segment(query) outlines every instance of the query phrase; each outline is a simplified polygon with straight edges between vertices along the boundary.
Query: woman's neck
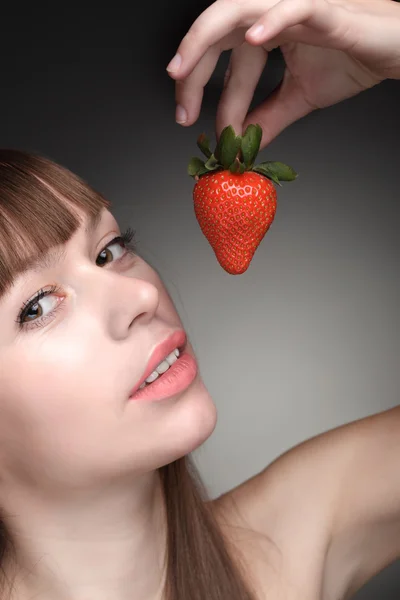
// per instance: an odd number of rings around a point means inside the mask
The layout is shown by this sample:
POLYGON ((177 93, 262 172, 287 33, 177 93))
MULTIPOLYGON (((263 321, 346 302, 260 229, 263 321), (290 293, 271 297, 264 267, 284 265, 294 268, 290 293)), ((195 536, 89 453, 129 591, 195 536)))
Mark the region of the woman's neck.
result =
POLYGON ((94 497, 69 498, 56 505, 40 501, 31 495, 19 501, 15 500, 10 518, 5 521, 11 532, 16 554, 15 563, 8 559, 5 564, 5 572, 13 590, 10 600, 27 600, 33 597, 43 600, 158 600, 162 597, 166 540, 166 524, 162 490, 157 472, 146 476, 123 489, 105 489, 94 497))

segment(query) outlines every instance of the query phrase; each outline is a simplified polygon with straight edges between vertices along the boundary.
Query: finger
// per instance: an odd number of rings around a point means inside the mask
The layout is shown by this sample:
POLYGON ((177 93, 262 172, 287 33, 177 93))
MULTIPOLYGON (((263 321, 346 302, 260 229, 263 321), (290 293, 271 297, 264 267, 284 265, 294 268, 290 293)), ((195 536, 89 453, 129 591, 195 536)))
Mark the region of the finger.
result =
MULTIPOLYGON (((319 41, 325 46, 338 48, 337 43, 344 39, 348 26, 348 19, 346 19, 346 11, 323 0, 281 0, 262 15, 245 34, 245 38, 248 43, 259 44, 277 36, 289 28, 302 24, 314 29, 320 34, 319 41)), ((311 43, 312 34, 310 29, 303 30, 304 38, 300 41, 311 43)))
POLYGON ((226 79, 224 88, 218 105, 216 119, 216 134, 218 139, 225 126, 232 125, 237 135, 242 135, 243 131, 243 123, 254 94, 256 88, 267 61, 267 53, 263 47, 254 47, 245 43, 239 47, 232 50, 229 68, 230 74, 226 79))
POLYGON ((308 25, 298 24, 285 29, 283 32, 261 44, 263 48, 267 50, 268 52, 277 47, 289 42, 298 42, 306 44, 310 46, 327 47, 333 47, 337 48, 336 42, 329 43, 326 34, 312 29, 308 25))
POLYGON ((243 26, 247 28, 265 12, 266 8, 278 0, 271 0, 249 0, 240 3, 229 0, 218 0, 210 6, 195 20, 178 47, 176 55, 167 67, 167 71, 172 78, 177 79, 186 78, 211 46, 219 44, 221 50, 229 49, 234 46, 227 44, 221 45, 229 34, 233 34, 238 28, 243 26), (179 66, 171 65, 176 60, 179 66))
POLYGON ((254 47, 262 46, 267 52, 269 52, 278 47, 290 42, 301 42, 313 46, 325 46, 324 41, 326 36, 309 28, 309 26, 299 24, 286 29, 281 33, 276 36, 269 39, 261 44, 256 44, 258 45, 250 44, 254 47))
POLYGON ((305 25, 295 25, 285 30, 280 34, 267 40, 261 44, 251 44, 252 47, 257 47, 261 46, 268 52, 269 52, 289 42, 301 42, 306 43, 309 45, 321 45, 318 43, 322 35, 315 32, 305 25))
POLYGON ((176 119, 181 125, 188 126, 193 124, 199 117, 205 87, 216 67, 220 55, 220 51, 218 47, 212 46, 203 56, 190 75, 183 81, 176 81, 175 86, 175 98, 176 102, 181 108, 177 108, 176 115, 176 119))
POLYGON ((243 128, 245 129, 250 123, 259 123, 262 129, 262 138, 260 146, 260 150, 267 146, 270 142, 288 126, 294 122, 308 114, 317 108, 305 100, 302 90, 286 68, 282 82, 267 99, 267 100, 254 109, 246 118, 243 128))

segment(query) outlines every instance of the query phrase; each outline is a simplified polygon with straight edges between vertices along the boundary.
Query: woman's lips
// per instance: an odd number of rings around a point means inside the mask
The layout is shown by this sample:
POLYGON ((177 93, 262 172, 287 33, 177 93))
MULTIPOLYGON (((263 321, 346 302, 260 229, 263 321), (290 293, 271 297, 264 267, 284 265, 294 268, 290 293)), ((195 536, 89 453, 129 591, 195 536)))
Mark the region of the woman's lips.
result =
POLYGON ((152 383, 136 391, 129 399, 133 401, 159 401, 170 398, 185 391, 191 384, 196 377, 198 371, 198 367, 196 359, 186 351, 183 352, 170 368, 152 383))
POLYGON ((141 378, 130 392, 130 397, 138 390, 140 386, 150 375, 163 360, 176 348, 182 348, 186 346, 187 338, 184 330, 176 330, 168 335, 166 338, 164 335, 163 341, 157 345, 151 354, 144 372, 141 378))

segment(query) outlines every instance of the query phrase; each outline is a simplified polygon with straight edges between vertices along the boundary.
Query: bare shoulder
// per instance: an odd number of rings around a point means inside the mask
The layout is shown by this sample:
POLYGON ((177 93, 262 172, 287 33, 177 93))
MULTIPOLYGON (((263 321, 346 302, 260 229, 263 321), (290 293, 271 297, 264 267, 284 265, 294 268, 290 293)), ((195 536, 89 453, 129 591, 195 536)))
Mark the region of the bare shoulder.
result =
POLYGON ((400 454, 400 409, 396 408, 335 428, 312 438, 290 449, 271 463, 261 472, 215 500, 216 513, 235 546, 242 549, 249 558, 249 565, 255 572, 259 587, 276 586, 288 600, 318 599, 336 597, 347 597, 358 589, 370 578, 400 556, 400 470, 397 465, 400 454))
POLYGON ((261 598, 268 596, 290 600, 320 600, 325 556, 329 546, 331 525, 337 488, 333 474, 335 458, 324 451, 325 457, 321 455, 320 439, 314 438, 291 449, 275 460, 260 473, 216 499, 219 517, 227 535, 244 560, 261 598))

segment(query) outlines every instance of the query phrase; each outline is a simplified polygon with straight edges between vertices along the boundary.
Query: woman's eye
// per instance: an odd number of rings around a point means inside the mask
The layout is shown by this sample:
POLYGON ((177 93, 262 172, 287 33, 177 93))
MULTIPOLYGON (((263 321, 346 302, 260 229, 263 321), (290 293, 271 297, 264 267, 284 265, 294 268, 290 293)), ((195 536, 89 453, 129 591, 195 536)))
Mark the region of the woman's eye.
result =
MULTIPOLYGON (((53 286, 48 290, 40 290, 32 299, 25 303, 18 315, 16 321, 22 329, 32 323, 36 326, 42 325, 55 315, 56 311, 61 307, 65 295, 58 286, 53 286)), ((116 261, 127 256, 136 256, 136 243, 134 238, 135 232, 129 228, 125 232, 111 240, 99 254, 96 260, 96 265, 101 267, 110 262, 116 261)))
POLYGON ((96 266, 102 266, 114 260, 117 260, 126 253, 127 249, 126 249, 124 240, 121 236, 111 241, 99 254, 96 260, 96 266))
POLYGON ((34 320, 35 318, 46 316, 47 314, 52 312, 59 301, 59 298, 52 296, 46 296, 39 301, 34 304, 29 308, 24 316, 24 321, 34 320))
POLYGON ((27 304, 21 312, 18 318, 18 323, 22 326, 34 321, 45 320, 49 318, 55 311, 58 305, 62 302, 62 298, 53 294, 58 290, 55 288, 46 292, 42 290, 35 299, 27 303, 27 304))

